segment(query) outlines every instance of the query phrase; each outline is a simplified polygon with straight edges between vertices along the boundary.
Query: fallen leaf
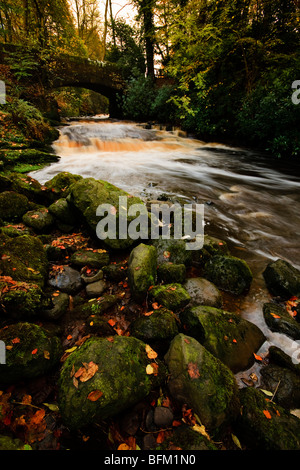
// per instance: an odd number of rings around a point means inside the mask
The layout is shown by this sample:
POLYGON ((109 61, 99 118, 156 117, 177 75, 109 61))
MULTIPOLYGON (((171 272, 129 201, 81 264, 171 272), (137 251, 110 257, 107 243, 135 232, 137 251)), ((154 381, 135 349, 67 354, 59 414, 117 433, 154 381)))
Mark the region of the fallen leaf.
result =
POLYGON ((149 316, 153 314, 153 309, 152 311, 146 312, 145 311, 144 316, 149 316))
POLYGON ((46 350, 44 350, 44 358, 46 359, 50 359, 50 352, 46 350))
POLYGON ((147 355, 149 359, 155 359, 158 355, 147 343, 145 348, 147 355))
POLYGON ((281 316, 272 312, 269 313, 273 316, 273 317, 278 319, 282 317, 281 316))
POLYGON ((267 410, 263 410, 263 412, 265 416, 267 419, 271 419, 271 415, 269 411, 267 410))
POLYGON ((163 442, 165 438, 165 434, 164 431, 160 431, 157 436, 156 441, 159 444, 163 442))
POLYGON ((262 357, 254 353, 253 354, 256 360, 261 361, 262 361, 262 357))
POLYGON ((205 429, 205 426, 203 425, 194 424, 196 425, 192 426, 192 429, 197 432, 204 436, 209 440, 210 440, 210 436, 207 433, 205 429))
POLYGON ((128 444, 124 443, 123 443, 119 445, 117 449, 118 450, 131 450, 130 446, 128 444))
POLYGON ((104 393, 99 390, 94 390, 92 391, 88 394, 87 399, 93 402, 98 400, 103 394, 104 393))
POLYGON ((81 382, 86 382, 94 376, 98 369, 98 365, 96 364, 92 361, 88 362, 90 363, 83 363, 83 366, 78 369, 74 374, 74 378, 78 379, 78 377, 81 382))
POLYGON ((161 308, 160 307, 157 302, 156 302, 152 303, 152 305, 153 309, 157 310, 157 309, 161 308))
POLYGON ((32 355, 36 354, 38 350, 37 348, 33 350, 32 351, 32 355))

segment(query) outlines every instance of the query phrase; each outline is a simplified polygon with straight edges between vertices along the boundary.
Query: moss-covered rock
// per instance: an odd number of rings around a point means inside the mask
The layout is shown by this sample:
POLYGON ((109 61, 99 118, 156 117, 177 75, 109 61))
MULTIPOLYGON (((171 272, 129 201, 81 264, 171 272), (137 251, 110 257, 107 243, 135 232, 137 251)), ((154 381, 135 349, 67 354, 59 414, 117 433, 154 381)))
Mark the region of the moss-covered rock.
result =
POLYGON ((178 322, 172 312, 164 308, 160 308, 153 311, 152 315, 143 315, 132 322, 130 326, 131 334, 145 342, 150 344, 155 350, 159 350, 160 346, 164 346, 164 343, 169 343, 178 333, 178 322))
POLYGON ((43 286, 48 275, 48 261, 44 247, 40 239, 36 237, 28 235, 24 235, 13 238, 4 235, 0 235, 0 272, 5 273, 5 275, 10 276, 14 279, 20 281, 37 283, 38 285, 43 286))
POLYGON ((129 284, 133 298, 137 300, 143 300, 148 292, 149 287, 154 285, 156 281, 157 271, 157 254, 156 249, 152 246, 141 243, 131 251, 128 263, 128 278, 129 284))
POLYGON ((12 189, 17 192, 26 196, 29 200, 37 203, 42 204, 46 201, 45 192, 43 187, 37 180, 33 178, 28 175, 24 175, 17 173, 10 173, 9 176, 12 182, 12 189))
POLYGON ((265 341, 264 335, 258 327, 252 323, 242 318, 238 315, 208 306, 199 306, 183 311, 180 315, 180 321, 185 332, 199 341, 206 349, 230 368, 234 373, 249 368, 254 362, 254 358, 253 353, 256 352, 265 341))
POLYGON ((185 282, 186 278, 186 266, 183 264, 174 264, 170 262, 169 263, 165 263, 159 266, 157 271, 158 279, 161 282, 167 283, 167 284, 175 282, 183 284, 185 282))
POLYGON ((263 306, 263 312, 264 318, 267 324, 271 331, 280 333, 285 334, 290 337, 296 340, 300 339, 300 323, 298 322, 292 317, 289 314, 284 308, 277 304, 271 303, 265 303, 263 306))
POLYGON ((160 238, 153 241, 153 246, 155 246, 157 250, 158 258, 158 264, 159 266, 165 263, 169 263, 170 262, 174 264, 183 264, 187 266, 191 265, 192 260, 192 256, 191 251, 186 249, 186 241, 182 240, 170 238, 171 239, 164 239, 160 238))
POLYGON ((200 433, 195 431, 190 427, 184 424, 179 427, 174 429, 172 435, 163 441, 164 442, 155 448, 156 451, 161 450, 166 451, 170 450, 171 451, 181 450, 186 451, 199 451, 208 450, 212 451, 218 449, 213 442, 206 437, 200 433))
POLYGON ((14 324, 0 330, 0 340, 4 341, 6 348, 6 364, 2 364, 0 368, 0 383, 7 384, 12 384, 22 380, 38 377, 46 373, 59 363, 62 352, 61 344, 58 338, 54 336, 49 336, 46 330, 34 324, 24 322, 14 324))
POLYGON ((190 303, 191 297, 181 284, 175 283, 171 283, 173 284, 159 285, 155 286, 149 291, 151 299, 159 304, 172 311, 177 311, 185 307, 190 303))
POLYGON ((238 422, 238 430, 237 432, 250 449, 266 451, 291 450, 300 450, 300 420, 275 403, 268 400, 267 402, 265 394, 256 388, 245 388, 240 391, 241 413, 238 422))
POLYGON ((184 287, 190 296, 191 300, 190 305, 192 306, 201 305, 210 306, 218 308, 221 308, 223 303, 222 295, 219 289, 211 282, 204 278, 197 277, 188 279, 184 285, 184 287))
POLYGON ((35 210, 29 211, 24 214, 22 219, 24 224, 30 227, 37 233, 48 233, 53 228, 54 224, 54 218, 46 207, 42 208, 35 210))
POLYGON ((81 267, 88 266, 91 268, 101 268, 109 263, 109 254, 106 250, 100 249, 91 250, 87 249, 82 249, 76 251, 71 257, 71 263, 76 266, 81 267))
POLYGON ((28 444, 26 444, 20 440, 21 439, 15 438, 15 439, 11 437, 3 435, 0 435, 0 451, 4 450, 5 451, 9 451, 28 450, 32 450, 32 447, 28 444))
POLYGON ((249 289, 253 278, 251 270, 245 261, 235 257, 226 255, 215 255, 210 258, 205 265, 205 277, 216 285, 220 289, 231 293, 235 295, 240 295, 249 289))
MULTIPOLYGON (((127 198, 127 205, 128 209, 134 204, 144 204, 139 198, 130 196, 128 193, 107 182, 100 180, 96 180, 93 178, 84 178, 70 186, 70 193, 67 200, 76 208, 81 218, 87 225, 90 229, 92 233, 96 236, 96 229, 100 219, 96 214, 98 206, 102 204, 108 204, 114 207, 114 211, 116 232, 114 233, 108 232, 106 237, 103 241, 105 245, 113 249, 125 249, 131 246, 135 241, 128 236, 123 239, 118 235, 119 219, 119 198, 123 197, 127 198)), ((127 217, 127 226, 134 217, 127 217)))
POLYGON ((168 386, 172 397, 180 403, 184 403, 193 408, 194 412, 198 415, 203 425, 210 431, 215 431, 224 424, 235 419, 239 410, 239 404, 237 384, 234 376, 230 369, 208 351, 197 341, 191 337, 181 333, 172 340, 169 349, 165 357, 165 359, 169 372, 169 377, 168 386))
POLYGON ((11 221, 16 221, 21 220, 22 216, 30 209, 28 198, 24 195, 18 193, 14 191, 5 191, 0 194, 0 212, 2 220, 11 221))
MULTIPOLYGON (((268 355, 270 362, 281 366, 287 368, 291 370, 297 374, 300 375, 300 363, 296 362, 293 357, 290 356, 276 346, 275 347, 274 345, 269 347, 268 355)), ((298 355, 298 351, 297 344, 295 344, 295 350, 294 352, 297 358, 298 355)))
POLYGON ((286 261, 281 259, 277 260, 269 263, 263 273, 266 285, 268 289, 272 294, 276 296, 280 296, 285 299, 288 299, 293 296, 300 296, 300 271, 286 261))
POLYGON ((71 226, 75 226, 76 224, 76 217, 70 205, 67 201, 66 198, 62 198, 58 199, 48 207, 50 213, 60 222, 71 226))
POLYGON ((70 191, 70 186, 78 181, 82 180, 82 176, 70 173, 71 172, 61 172, 56 175, 50 180, 45 183, 45 187, 52 193, 52 199, 66 198, 70 191))
POLYGON ((105 338, 90 338, 77 350, 70 355, 63 365, 59 382, 59 404, 62 417, 64 422, 69 428, 74 429, 112 416, 128 408, 148 395, 152 389, 160 384, 165 377, 165 368, 162 363, 158 361, 158 375, 147 373, 146 368, 153 361, 147 357, 146 346, 142 341, 132 337, 114 336, 112 341, 105 338), (91 377, 81 380, 77 370, 83 367, 86 363, 86 368, 91 371, 91 377), (99 396, 94 402, 90 395, 96 392, 99 396))
POLYGON ((122 263, 118 263, 114 264, 112 263, 102 268, 104 276, 109 280, 111 281, 118 282, 124 280, 127 276, 127 268, 128 270, 127 264, 122 263))
POLYGON ((218 255, 229 255, 230 253, 226 242, 225 241, 209 235, 205 234, 204 237, 204 241, 203 246, 200 250, 196 250, 192 251, 192 261, 194 265, 200 266, 204 266, 207 261, 213 256, 218 255))
POLYGON ((299 409, 300 405, 300 378, 298 374, 290 369, 271 363, 261 368, 261 384, 262 388, 268 390, 274 394, 275 394, 273 401, 290 410, 293 409, 299 409))
POLYGON ((0 312, 3 317, 17 319, 24 319, 37 317, 40 312, 43 308, 47 308, 50 304, 50 299, 43 292, 39 286, 35 284, 17 281, 13 281, 12 278, 6 277, 0 277, 0 287, 1 297, 0 312))

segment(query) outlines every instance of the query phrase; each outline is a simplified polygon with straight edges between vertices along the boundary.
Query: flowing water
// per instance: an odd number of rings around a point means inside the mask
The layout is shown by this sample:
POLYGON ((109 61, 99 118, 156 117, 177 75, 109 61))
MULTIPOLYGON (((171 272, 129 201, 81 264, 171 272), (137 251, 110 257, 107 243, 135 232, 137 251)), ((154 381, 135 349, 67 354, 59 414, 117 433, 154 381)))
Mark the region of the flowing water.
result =
POLYGON ((266 351, 270 344, 275 344, 291 355, 299 345, 284 335, 270 332, 266 326, 262 314, 262 304, 270 299, 261 274, 269 261, 284 258, 300 269, 299 237, 300 233, 300 171, 296 164, 284 163, 250 150, 214 143, 207 143, 191 138, 184 137, 180 131, 171 131, 148 129, 144 126, 131 123, 94 118, 75 122, 60 129, 60 136, 53 146, 60 160, 41 170, 32 172, 31 176, 43 183, 62 171, 66 171, 108 181, 132 194, 148 199, 155 199, 163 194, 180 203, 194 202, 205 205, 205 232, 225 240, 233 254, 246 260, 252 269, 255 278, 251 290, 239 306, 243 316, 259 326, 266 335, 267 341, 263 347, 266 351))

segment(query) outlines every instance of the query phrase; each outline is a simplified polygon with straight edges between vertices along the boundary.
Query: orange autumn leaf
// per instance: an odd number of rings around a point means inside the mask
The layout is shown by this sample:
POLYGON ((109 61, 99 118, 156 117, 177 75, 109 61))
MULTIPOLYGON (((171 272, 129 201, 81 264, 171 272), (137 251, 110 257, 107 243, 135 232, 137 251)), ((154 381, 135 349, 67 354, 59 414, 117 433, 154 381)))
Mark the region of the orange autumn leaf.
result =
POLYGON ((157 352, 154 351, 150 346, 151 345, 146 344, 145 348, 147 355, 149 359, 154 359, 158 356, 157 352))
POLYGON ((32 353, 31 351, 32 355, 33 355, 37 353, 38 349, 37 348, 33 350, 32 349, 32 353))
POLYGON ((90 392, 87 397, 88 400, 93 401, 93 402, 98 400, 103 394, 104 393, 99 390, 94 390, 90 392))
POLYGON ((160 307, 157 302, 156 302, 152 303, 153 310, 154 308, 155 310, 160 308, 160 307))
POLYGON ((280 315, 278 315, 272 312, 269 313, 273 316, 273 317, 278 319, 281 318, 280 315))
POLYGON ((124 443, 123 443, 119 445, 117 449, 118 450, 131 450, 130 446, 128 444, 124 443))
POLYGON ((153 309, 152 311, 146 312, 145 311, 144 316, 149 316, 153 314, 153 309))
POLYGON ((164 431, 160 431, 157 436, 156 441, 159 444, 163 442, 165 438, 165 434, 164 431))
POLYGON ((44 409, 41 409, 37 411, 31 419, 31 423, 32 425, 36 425, 40 424, 44 417, 46 412, 45 411, 44 409))
POLYGON ((271 419, 271 415, 269 411, 267 410, 263 410, 263 412, 265 416, 267 419, 271 419))
POLYGON ((67 337, 67 340, 71 340, 72 339, 72 335, 70 333, 67 337))
POLYGON ((108 323, 112 326, 114 326, 116 324, 116 320, 111 319, 107 321, 109 322, 108 323))
POLYGON ((17 337, 13 339, 12 342, 13 344, 20 343, 20 338, 17 337))
POLYGON ((257 361, 262 361, 262 357, 254 353, 253 354, 254 356, 257 361))

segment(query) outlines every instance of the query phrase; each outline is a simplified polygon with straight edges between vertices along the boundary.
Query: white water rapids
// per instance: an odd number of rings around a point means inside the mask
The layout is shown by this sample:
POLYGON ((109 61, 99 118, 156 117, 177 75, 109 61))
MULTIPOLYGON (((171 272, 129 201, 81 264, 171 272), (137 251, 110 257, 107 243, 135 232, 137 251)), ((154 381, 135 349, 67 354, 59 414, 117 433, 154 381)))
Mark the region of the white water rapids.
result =
POLYGON ((187 137, 176 131, 168 132, 155 129, 146 129, 141 125, 128 122, 93 119, 74 122, 60 129, 60 137, 53 145, 55 151, 60 157, 59 161, 30 174, 43 184, 61 171, 67 171, 87 177, 105 180, 133 194, 149 199, 155 199, 163 193, 183 204, 191 201, 205 204, 205 232, 225 240, 233 254, 247 261, 254 274, 253 285, 241 307, 243 316, 259 326, 268 339, 262 348, 266 351, 271 343, 276 345, 291 355, 299 345, 285 335, 270 332, 263 319, 262 306, 270 297, 265 287, 262 273, 269 261, 282 257, 300 269, 299 237, 300 233, 300 179, 299 166, 268 158, 256 152, 215 143, 206 143, 187 137))

